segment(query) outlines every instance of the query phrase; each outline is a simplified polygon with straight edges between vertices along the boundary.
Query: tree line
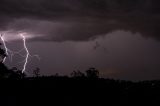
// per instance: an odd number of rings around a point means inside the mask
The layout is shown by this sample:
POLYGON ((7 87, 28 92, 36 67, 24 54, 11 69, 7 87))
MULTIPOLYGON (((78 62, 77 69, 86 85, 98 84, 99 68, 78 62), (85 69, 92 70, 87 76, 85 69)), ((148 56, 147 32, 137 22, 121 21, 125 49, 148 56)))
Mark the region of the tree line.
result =
MULTIPOLYGON (((2 44, 0 42, 0 79, 10 78, 15 79, 21 79, 26 77, 26 74, 21 72, 23 71, 18 69, 19 68, 13 67, 12 69, 8 69, 4 63, 3 62, 4 58, 8 57, 7 56, 4 49, 1 48, 2 44)), ((92 78, 99 78, 99 71, 95 68, 89 68, 89 69, 84 72, 86 73, 83 73, 80 71, 79 70, 71 72, 70 76, 73 78, 85 78, 83 77, 92 78)), ((40 70, 39 68, 35 68, 37 69, 33 70, 33 75, 34 77, 38 77, 42 76, 40 74, 40 70)), ((58 74, 54 75, 57 77, 60 75, 58 74)))

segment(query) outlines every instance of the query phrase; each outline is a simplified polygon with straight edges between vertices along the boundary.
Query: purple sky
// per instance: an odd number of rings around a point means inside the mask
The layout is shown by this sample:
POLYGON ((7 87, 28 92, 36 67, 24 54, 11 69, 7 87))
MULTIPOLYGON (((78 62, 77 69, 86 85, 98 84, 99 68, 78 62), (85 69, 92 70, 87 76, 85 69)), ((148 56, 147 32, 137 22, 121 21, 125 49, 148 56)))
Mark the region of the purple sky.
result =
MULTIPOLYGON (((99 69, 102 77, 108 78, 124 79, 135 80, 156 79, 160 79, 160 43, 159 39, 160 17, 160 10, 159 6, 160 2, 157 0, 122 0, 124 1, 116 0, 93 0, 89 1, 83 0, 20 0, 0 0, 0 29, 1 33, 5 33, 5 38, 7 42, 7 46, 14 51, 23 47, 21 39, 18 35, 19 32, 25 32, 27 37, 27 45, 32 55, 33 54, 37 54, 41 57, 40 61, 35 58, 30 59, 29 63, 27 66, 27 71, 30 72, 38 66, 41 70, 41 74, 50 75, 57 73, 64 75, 71 73, 74 70, 81 70, 82 72, 91 67, 99 69)), ((6 63, 9 67, 14 66, 22 69, 22 64, 16 64, 23 59, 15 56, 12 63, 8 62, 6 63)))

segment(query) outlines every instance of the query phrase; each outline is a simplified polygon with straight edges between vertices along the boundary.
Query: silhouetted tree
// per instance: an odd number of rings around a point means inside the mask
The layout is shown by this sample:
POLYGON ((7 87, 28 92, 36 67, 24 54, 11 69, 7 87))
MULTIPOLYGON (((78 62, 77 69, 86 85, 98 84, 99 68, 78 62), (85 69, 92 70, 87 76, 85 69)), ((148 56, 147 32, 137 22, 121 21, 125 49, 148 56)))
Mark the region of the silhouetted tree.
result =
POLYGON ((59 74, 57 73, 52 76, 56 77, 59 77, 59 74))
POLYGON ((71 77, 75 78, 80 77, 85 77, 85 74, 81 72, 78 70, 79 71, 74 71, 71 73, 71 77))
POLYGON ((33 73, 35 77, 39 77, 40 75, 40 69, 37 67, 34 71, 33 69, 33 73))
POLYGON ((22 71, 17 69, 16 67, 13 67, 10 72, 10 77, 8 78, 17 79, 21 79, 25 78, 26 74, 24 73, 22 73, 22 71))
MULTIPOLYGON (((8 69, 4 64, 3 62, 4 58, 8 55, 6 55, 4 50, 0 47, 0 75, 0 79, 8 78, 21 79, 25 77, 25 74, 23 73, 15 67, 11 68, 13 69, 8 69)), ((0 42, 0 46, 2 45, 0 42)))
POLYGON ((26 74, 24 73, 21 72, 23 71, 19 70, 15 72, 17 74, 17 78, 20 79, 21 79, 25 78, 26 74))
MULTIPOLYGON (((3 61, 6 55, 4 50, 0 47, 0 74, 0 78, 7 78, 8 77, 8 73, 9 71, 7 67, 3 64, 3 61)), ((0 42, 0 46, 2 45, 0 42)))
MULTIPOLYGON (((3 58, 4 59, 6 55, 4 50, 0 47, 0 58, 0 62, 3 62, 3 58)), ((2 45, 0 42, 0 46, 2 45)))
POLYGON ((86 70, 86 74, 88 78, 99 78, 99 71, 97 69, 93 68, 88 68, 90 69, 86 70))

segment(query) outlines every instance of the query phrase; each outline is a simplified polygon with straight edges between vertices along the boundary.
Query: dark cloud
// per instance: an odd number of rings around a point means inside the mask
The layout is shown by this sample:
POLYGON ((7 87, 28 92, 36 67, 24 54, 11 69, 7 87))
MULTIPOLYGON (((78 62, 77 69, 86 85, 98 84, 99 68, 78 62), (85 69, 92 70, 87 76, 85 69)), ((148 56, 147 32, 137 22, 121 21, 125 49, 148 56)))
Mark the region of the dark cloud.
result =
MULTIPOLYGON (((28 42, 27 46, 32 54, 39 54, 42 60, 39 64, 36 59, 30 62, 27 66, 27 70, 32 70, 38 65, 44 74, 50 74, 59 73, 68 74, 75 69, 85 70, 90 67, 95 67, 99 69, 104 77, 110 77, 126 79, 152 79, 159 78, 160 60, 160 44, 151 39, 146 40, 141 37, 145 38, 149 37, 160 41, 160 30, 159 32, 160 24, 160 0, 0 0, 0 31, 11 31, 6 34, 10 38, 18 39, 13 35, 17 35, 17 32, 25 32, 34 37, 30 41, 58 41, 56 42, 28 42), (84 41, 82 42, 63 42, 65 41, 84 41)), ((20 48, 23 48, 22 42, 22 38, 19 38, 21 42, 7 42, 7 47, 15 51, 20 48)), ((14 59, 15 63, 20 60, 17 55, 14 59)), ((15 67, 21 68, 21 64, 19 64, 15 67)), ((14 67, 14 63, 7 64, 14 67)))
POLYGON ((100 35, 104 35, 115 30, 128 30, 134 32, 140 32, 143 36, 147 37, 151 37, 159 40, 160 14, 160 10, 159 6, 160 2, 159 0, 104 0, 89 0, 91 1, 83 0, 26 0, 0 0, 0 28, 3 32, 4 30, 21 31, 25 31, 32 34, 37 35, 34 40, 44 40, 63 41, 70 40, 77 41, 88 40, 99 36, 100 35))

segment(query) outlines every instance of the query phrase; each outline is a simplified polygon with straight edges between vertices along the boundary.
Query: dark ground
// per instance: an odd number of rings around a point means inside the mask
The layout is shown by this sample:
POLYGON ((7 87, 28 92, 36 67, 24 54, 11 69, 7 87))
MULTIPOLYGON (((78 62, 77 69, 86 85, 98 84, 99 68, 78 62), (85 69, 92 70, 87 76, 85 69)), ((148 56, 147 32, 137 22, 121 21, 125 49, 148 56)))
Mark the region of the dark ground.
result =
POLYGON ((155 106, 160 104, 160 81, 148 81, 133 83, 134 82, 116 80, 104 79, 99 79, 79 78, 57 77, 41 77, 37 78, 28 78, 21 80, 1 80, 0 83, 0 90, 1 88, 0 97, 0 106, 30 106, 32 105, 37 106, 41 105, 46 106, 57 106, 61 105, 66 106, 85 106, 85 105, 89 106, 93 105, 102 106, 106 106, 129 105, 127 106, 134 105, 132 106, 139 105, 151 105, 155 106))

